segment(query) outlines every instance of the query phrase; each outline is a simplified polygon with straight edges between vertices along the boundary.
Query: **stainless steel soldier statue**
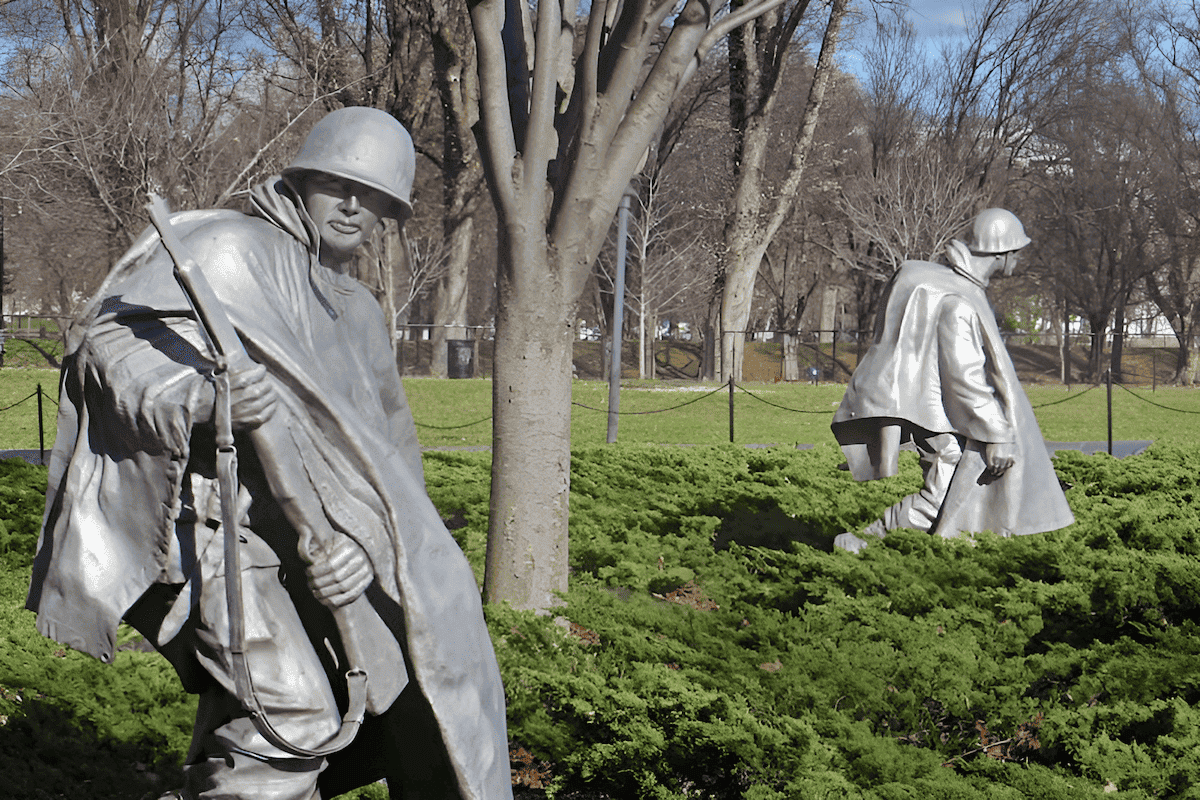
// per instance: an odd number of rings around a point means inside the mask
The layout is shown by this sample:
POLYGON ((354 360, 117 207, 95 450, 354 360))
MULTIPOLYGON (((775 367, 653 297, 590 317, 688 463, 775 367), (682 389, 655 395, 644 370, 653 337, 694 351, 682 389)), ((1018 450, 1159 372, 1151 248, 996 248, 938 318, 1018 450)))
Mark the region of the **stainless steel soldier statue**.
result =
POLYGON ((969 243, 952 240, 946 251, 948 266, 922 261, 905 261, 894 274, 882 298, 872 344, 855 371, 831 425, 856 480, 870 480, 896 474, 899 444, 911 440, 919 451, 924 474, 924 488, 888 509, 861 533, 846 532, 835 537, 835 546, 855 553, 896 528, 910 528, 949 537, 988 530, 1007 536, 1051 531, 1071 524, 1074 519, 1048 457, 1041 433, 999 331, 985 290, 994 274, 1011 275, 1020 250, 1031 242, 1019 220, 1007 210, 995 208, 977 214, 969 243))
POLYGON ((392 797, 499 799, 511 796, 503 690, 472 571, 426 494, 417 438, 380 307, 369 292, 346 272, 351 258, 383 218, 407 219, 416 157, 408 132, 387 113, 370 108, 343 108, 318 121, 295 159, 281 174, 252 190, 252 213, 217 210, 162 214, 119 261, 70 333, 62 374, 58 436, 50 467, 47 509, 28 601, 42 633, 108 662, 114 659, 118 621, 128 620, 172 662, 188 690, 199 694, 199 709, 185 771, 185 799, 314 800, 386 777, 392 797))

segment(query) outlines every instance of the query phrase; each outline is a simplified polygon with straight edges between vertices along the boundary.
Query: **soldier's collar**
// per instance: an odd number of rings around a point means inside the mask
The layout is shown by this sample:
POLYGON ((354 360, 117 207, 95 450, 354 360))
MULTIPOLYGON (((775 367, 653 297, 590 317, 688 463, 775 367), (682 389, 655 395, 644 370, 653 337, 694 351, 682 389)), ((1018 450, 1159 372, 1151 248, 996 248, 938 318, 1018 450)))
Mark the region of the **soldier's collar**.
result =
POLYGON ((951 269, 958 274, 984 289, 988 286, 987 280, 974 273, 973 257, 967 245, 956 239, 951 239, 947 246, 946 254, 951 269))

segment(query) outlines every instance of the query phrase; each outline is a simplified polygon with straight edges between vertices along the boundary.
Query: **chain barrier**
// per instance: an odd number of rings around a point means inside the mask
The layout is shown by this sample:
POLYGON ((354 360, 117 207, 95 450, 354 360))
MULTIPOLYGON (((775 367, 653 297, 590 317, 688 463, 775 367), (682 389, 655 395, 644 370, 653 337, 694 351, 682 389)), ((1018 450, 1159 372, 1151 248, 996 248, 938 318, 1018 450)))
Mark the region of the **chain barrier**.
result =
MULTIPOLYGON (((666 412, 682 408, 700 401, 726 389, 726 385, 722 385, 716 389, 701 396, 674 406, 665 408, 646 411, 621 411, 615 412, 619 415, 646 415, 666 412)), ((603 413, 609 413, 608 409, 600 409, 581 403, 573 401, 572 405, 581 407, 586 409, 603 413)))
POLYGON ((0 408, 0 412, 8 411, 20 405, 37 396, 38 392, 36 390, 35 392, 23 399, 9 406, 2 408, 0 408))
MULTIPOLYGON (((736 389, 765 405, 793 413, 806 414, 833 414, 829 409, 812 410, 792 408, 766 399, 732 380, 696 398, 665 408, 637 411, 622 411, 614 412, 621 416, 638 416, 656 414, 681 409, 706 399, 722 391, 736 389)), ((442 426, 413 421, 416 427, 426 429, 443 431, 460 430, 491 421, 494 416, 490 414, 480 419, 459 425, 442 426)), ((1200 414, 1200 411, 1195 411, 1176 408, 1158 403, 1135 392, 1119 382, 1117 386, 1143 402, 1168 411, 1187 414, 1200 414)), ((57 401, 45 393, 39 384, 37 391, 18 401, 0 409, 0 413, 11 410, 36 397, 39 399, 39 406, 43 397, 50 399, 57 407, 57 401)), ((1045 408, 1078 399, 1094 389, 1100 384, 1094 384, 1081 391, 1064 398, 1032 406, 1035 409, 1045 408)), ((598 408, 573 400, 571 405, 600 413, 611 413, 606 409, 598 408)))
MULTIPOLYGON (((730 441, 733 442, 733 430, 734 416, 733 399, 734 389, 739 390, 762 404, 788 412, 802 414, 833 414, 830 409, 799 409, 777 403, 765 398, 732 380, 704 394, 685 402, 663 408, 637 411, 610 411, 573 400, 571 405, 599 413, 607 413, 622 416, 638 416, 662 413, 679 409, 707 399, 722 391, 730 391, 730 441)), ((1034 409, 1046 408, 1079 399, 1101 385, 1093 384, 1081 390, 1061 399, 1033 405, 1034 409)), ((1138 399, 1167 411, 1190 414, 1200 414, 1200 412, 1176 408, 1157 403, 1137 393, 1122 384, 1116 384, 1138 399)), ((454 430, 468 427, 493 419, 489 416, 471 423, 455 426, 439 426, 417 423, 417 427, 438 430, 454 430)), ((1112 423, 1110 410, 1109 426, 1112 423)))
POLYGON ((1031 406, 1035 409, 1048 407, 1064 403, 1081 397, 1096 388, 1098 388, 1098 384, 1094 384, 1076 394, 1070 395, 1062 399, 1031 406))
POLYGON ((734 383, 735 388, 764 404, 795 413, 808 414, 829 414, 834 413, 827 409, 815 410, 807 410, 795 409, 772 402, 755 394, 739 384, 734 383))
POLYGON ((419 423, 414 421, 415 427, 425 428, 435 430, 456 430, 474 426, 483 422, 489 421, 493 418, 493 414, 473 422, 453 426, 441 426, 419 423))
MULTIPOLYGON (((638 411, 616 411, 619 416, 636 416, 658 414, 683 408, 706 399, 729 388, 728 382, 694 399, 664 408, 638 411)), ((793 413, 806 414, 833 414, 830 409, 799 409, 777 403, 767 399, 737 383, 731 382, 734 388, 763 404, 793 413)), ((1076 400, 1097 388, 1100 384, 1093 384, 1082 390, 1061 399, 1033 405, 1034 409, 1045 408, 1076 400)), ((417 427, 435 430, 455 430, 469 427, 492 420, 492 414, 481 419, 461 425, 451 426, 440 426, 420 423, 416 423, 417 427)), ((1120 384, 1115 384, 1140 400, 1168 411, 1190 414, 1200 414, 1200 411, 1192 411, 1165 406, 1142 396, 1120 384)), ((599 413, 609 413, 608 409, 600 408, 576 401, 572 401, 571 405, 599 413)))
POLYGON ((1162 409, 1179 413, 1192 414, 1200 414, 1200 411, 1187 410, 1170 407, 1153 401, 1138 394, 1121 383, 1114 384, 1143 402, 1157 407, 1162 409))
MULTIPOLYGON (((43 398, 47 396, 44 391, 41 384, 38 383, 35 392, 26 397, 21 400, 6 407, 0 408, 0 412, 5 412, 11 410, 36 397, 37 401, 38 432, 39 440, 39 449, 41 453, 41 458, 40 463, 45 464, 45 432, 43 398)), ((57 407, 57 401, 50 397, 57 407)))

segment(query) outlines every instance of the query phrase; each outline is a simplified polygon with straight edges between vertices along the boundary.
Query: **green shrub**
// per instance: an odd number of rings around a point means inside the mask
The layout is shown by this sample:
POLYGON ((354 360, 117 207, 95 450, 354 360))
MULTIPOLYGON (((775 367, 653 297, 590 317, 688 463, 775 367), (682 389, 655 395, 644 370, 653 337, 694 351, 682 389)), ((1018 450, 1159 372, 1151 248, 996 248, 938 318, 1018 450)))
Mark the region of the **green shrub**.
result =
POLYGON ((31 566, 43 515, 47 481, 45 467, 31 465, 20 459, 0 459, 0 562, 4 562, 13 567, 31 566))
MULTIPOLYGON (((1160 446, 1125 461, 1066 452, 1055 460, 1078 521, 1061 532, 1009 539, 987 534, 953 541, 901 530, 857 556, 831 551, 832 536, 863 525, 922 482, 916 458, 906 453, 897 477, 860 485, 841 469, 837 448, 749 450, 730 446, 687 448, 618 445, 577 449, 572 473, 571 584, 560 620, 496 606, 485 609, 508 695, 510 736, 523 759, 521 796, 687 798, 973 798, 1194 797, 1200 782, 1200 613, 1200 447, 1160 446)), ((189 704, 155 654, 124 653, 108 668, 38 637, 21 605, 40 505, 36 487, 5 508, 8 552, 1 611, 0 685, 22 700, 0 699, 10 731, 41 731, 78 741, 85 759, 107 757, 128 775, 170 775, 188 741, 189 704)), ((489 459, 486 453, 427 454, 428 490, 481 578, 486 539, 489 459)), ((60 765, 45 751, 4 751, 33 737, 0 735, 0 758, 25 760, 15 774, 56 776, 60 765)), ((109 772, 87 760, 64 782, 109 772)))
POLYGON ((858 558, 830 551, 835 533, 860 526, 921 483, 916 459, 904 458, 899 477, 866 485, 850 481, 834 448, 749 450, 733 447, 685 449, 621 446, 577 450, 572 477, 572 586, 565 614, 587 637, 557 636, 551 622, 530 616, 518 623, 490 612, 511 699, 511 735, 557 769, 555 788, 566 793, 586 787, 621 796, 744 796, 809 796, 819 785, 834 796, 894 797, 1093 797, 1109 784, 1125 796, 1179 796, 1200 779, 1192 748, 1200 744, 1190 709, 1200 695, 1200 640, 1193 625, 1200 571, 1194 555, 1200 514, 1196 501, 1200 452, 1164 447, 1121 463, 1105 456, 1064 455, 1058 461, 1078 523, 1060 532, 1011 540, 984 534, 959 542, 899 531, 858 558), (690 582, 711 605, 700 608, 654 599, 690 582), (545 632, 536 653, 515 643, 532 626, 545 632), (682 727, 664 708, 684 708, 696 724, 682 727))

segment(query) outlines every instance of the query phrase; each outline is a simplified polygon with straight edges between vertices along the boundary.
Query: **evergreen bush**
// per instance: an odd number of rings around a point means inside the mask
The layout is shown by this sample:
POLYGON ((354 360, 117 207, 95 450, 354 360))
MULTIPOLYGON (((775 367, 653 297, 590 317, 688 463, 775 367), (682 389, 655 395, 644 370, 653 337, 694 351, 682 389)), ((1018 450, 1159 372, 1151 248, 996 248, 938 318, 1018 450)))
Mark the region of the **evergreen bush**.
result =
MULTIPOLYGON (((510 700, 511 736, 544 765, 538 778, 562 797, 598 790, 612 797, 1086 797, 1186 797, 1199 782, 1195 701, 1200 698, 1200 637, 1197 632, 1200 449, 1163 446, 1124 461, 1066 452, 1055 461, 1078 522, 1052 534, 1006 539, 989 534, 953 541, 901 530, 859 556, 831 551, 832 536, 861 526, 922 483, 917 460, 906 453, 898 477, 859 485, 841 470, 837 448, 748 450, 738 447, 682 448, 619 445, 576 450, 572 474, 571 587, 564 612, 569 632, 547 618, 495 608, 487 609, 510 700)), ((458 480, 486 487, 487 457, 445 453, 434 460, 454 467, 458 480)), ((481 516, 458 536, 482 544, 487 520, 481 516)))
MULTIPOLYGON (((952 541, 900 530, 857 556, 831 550, 833 535, 860 527, 922 483, 916 457, 904 453, 898 477, 858 484, 843 470, 837 448, 752 450, 731 446, 684 448, 618 445, 579 448, 572 462, 571 585, 559 620, 498 606, 485 609, 507 694, 518 797, 751 798, 1133 798, 1200 797, 1200 614, 1200 447, 1160 446, 1124 461, 1065 452, 1054 461, 1078 521, 1061 532, 1009 539, 987 534, 952 541)), ((44 468, 0 470, 0 502, 4 520, 0 669, 0 770, 28 781, 32 797, 137 798, 172 779, 187 742, 192 711, 165 664, 155 654, 124 650, 111 668, 38 637, 22 604, 44 487, 44 468), (67 764, 54 756, 59 742, 80 755, 67 764)), ((485 453, 432 453, 425 456, 428 490, 480 576, 486 539, 489 456, 485 453)))

